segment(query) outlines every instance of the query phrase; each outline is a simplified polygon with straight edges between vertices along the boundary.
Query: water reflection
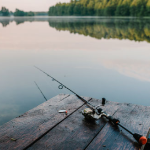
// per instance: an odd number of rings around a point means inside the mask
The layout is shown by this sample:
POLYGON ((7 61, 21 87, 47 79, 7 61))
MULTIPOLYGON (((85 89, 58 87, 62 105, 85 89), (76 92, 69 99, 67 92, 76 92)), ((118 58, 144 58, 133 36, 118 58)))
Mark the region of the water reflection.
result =
POLYGON ((101 19, 99 20, 95 20, 95 22, 89 22, 87 21, 83 22, 81 21, 73 23, 68 21, 69 22, 60 21, 62 22, 54 21, 49 21, 49 24, 50 26, 55 28, 60 31, 62 30, 65 31, 70 31, 70 33, 72 33, 77 34, 75 33, 81 34, 85 36, 89 36, 98 39, 103 39, 101 38, 108 39, 112 39, 110 38, 117 39, 127 39, 137 41, 145 41, 150 42, 150 20, 138 19, 101 19))
POLYGON ((150 96, 149 92, 150 86, 150 48, 148 32, 149 34, 149 20, 143 19, 124 19, 90 18, 60 18, 56 17, 48 18, 0 18, 0 29, 1 33, 0 38, 0 84, 0 125, 14 118, 44 102, 45 100, 33 82, 36 81, 47 99, 55 96, 60 93, 64 93, 68 94, 70 92, 64 89, 60 90, 59 91, 57 83, 53 82, 43 74, 32 66, 37 66, 57 79, 71 89, 80 95, 92 97, 100 99, 100 98, 104 97, 108 100, 120 102, 128 102, 143 105, 150 105, 150 96), (136 41, 144 41, 142 42, 134 42, 136 41))
POLYGON ((108 39, 112 39, 110 38, 117 39, 127 39, 137 41, 145 41, 150 42, 150 21, 149 19, 129 18, 119 19, 121 18, 116 19, 104 18, 70 18, 58 18, 60 17, 54 18, 47 18, 49 17, 41 18, 32 17, 30 18, 6 18, 4 19, 0 18, 0 22, 4 28, 12 22, 16 22, 16 25, 23 24, 21 23, 28 22, 44 22, 44 21, 48 22, 50 27, 56 28, 59 31, 70 31, 70 33, 74 33, 75 34, 77 33, 85 36, 89 36, 98 39, 103 39, 101 38, 108 39))

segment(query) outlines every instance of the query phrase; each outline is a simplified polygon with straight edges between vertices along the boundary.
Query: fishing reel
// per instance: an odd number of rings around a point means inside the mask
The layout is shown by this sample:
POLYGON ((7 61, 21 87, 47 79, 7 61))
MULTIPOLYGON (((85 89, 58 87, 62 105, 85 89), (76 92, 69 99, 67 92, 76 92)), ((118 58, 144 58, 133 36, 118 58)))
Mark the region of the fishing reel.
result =
POLYGON ((82 114, 86 119, 91 120, 96 120, 100 119, 103 114, 103 112, 101 108, 100 109, 98 105, 96 108, 92 110, 91 108, 87 108, 82 111, 82 114))

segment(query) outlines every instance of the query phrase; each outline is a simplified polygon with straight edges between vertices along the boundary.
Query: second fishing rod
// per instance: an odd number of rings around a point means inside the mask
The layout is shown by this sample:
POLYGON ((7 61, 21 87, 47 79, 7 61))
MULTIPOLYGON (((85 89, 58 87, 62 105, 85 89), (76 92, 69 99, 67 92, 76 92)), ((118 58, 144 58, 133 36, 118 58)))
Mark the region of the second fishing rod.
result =
POLYGON ((39 68, 35 66, 33 66, 45 74, 49 77, 52 78, 53 81, 55 81, 60 84, 58 87, 60 89, 66 88, 67 89, 74 94, 88 106, 89 108, 84 109, 82 112, 82 113, 85 117, 85 118, 89 119, 94 120, 100 119, 102 116, 105 117, 111 122, 115 125, 118 126, 122 127, 124 129, 134 137, 139 144, 144 145, 147 143, 147 138, 137 133, 133 133, 122 125, 120 123, 119 119, 114 118, 102 110, 99 106, 100 105, 96 106, 95 106, 80 96, 69 88, 60 82, 56 79, 51 76, 50 75, 39 68))

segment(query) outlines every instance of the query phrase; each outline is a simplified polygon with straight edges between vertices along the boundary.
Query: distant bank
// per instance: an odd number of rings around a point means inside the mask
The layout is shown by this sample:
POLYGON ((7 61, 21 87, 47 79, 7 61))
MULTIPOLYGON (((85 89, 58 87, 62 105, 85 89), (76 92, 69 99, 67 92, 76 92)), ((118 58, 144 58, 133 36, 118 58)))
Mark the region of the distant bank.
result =
POLYGON ((22 10, 16 9, 15 12, 9 11, 7 8, 3 7, 1 8, 0 12, 0 16, 49 16, 47 15, 52 16, 122 16, 143 17, 150 17, 150 0, 70 0, 70 2, 68 3, 57 3, 56 5, 49 8, 48 12, 34 12, 32 11, 26 12, 22 10))
POLYGON ((70 15, 83 16, 136 16, 140 17, 145 16, 150 16, 150 0, 71 0, 70 3, 57 3, 56 5, 49 8, 48 15, 53 16, 66 16, 70 15))
POLYGON ((9 11, 7 8, 3 7, 2 7, 0 11, 0 16, 22 16, 20 17, 25 16, 48 16, 48 12, 34 12, 32 11, 26 12, 22 10, 16 9, 15 12, 9 11))

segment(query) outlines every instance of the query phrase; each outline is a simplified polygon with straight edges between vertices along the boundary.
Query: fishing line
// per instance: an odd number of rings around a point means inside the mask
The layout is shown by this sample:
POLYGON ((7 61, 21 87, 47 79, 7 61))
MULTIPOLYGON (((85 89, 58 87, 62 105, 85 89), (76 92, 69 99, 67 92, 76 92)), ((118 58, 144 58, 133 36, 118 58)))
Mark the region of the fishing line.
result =
POLYGON ((84 102, 85 102, 93 111, 95 106, 90 103, 86 100, 81 97, 76 93, 66 86, 53 77, 48 74, 39 68, 35 66, 33 66, 45 74, 49 77, 53 79, 53 81, 55 81, 60 84, 58 87, 60 89, 66 88, 67 89, 74 94, 80 99, 84 102))
POLYGON ((43 96, 46 101, 47 101, 47 99, 38 85, 34 80, 34 82, 35 84, 43 96))

